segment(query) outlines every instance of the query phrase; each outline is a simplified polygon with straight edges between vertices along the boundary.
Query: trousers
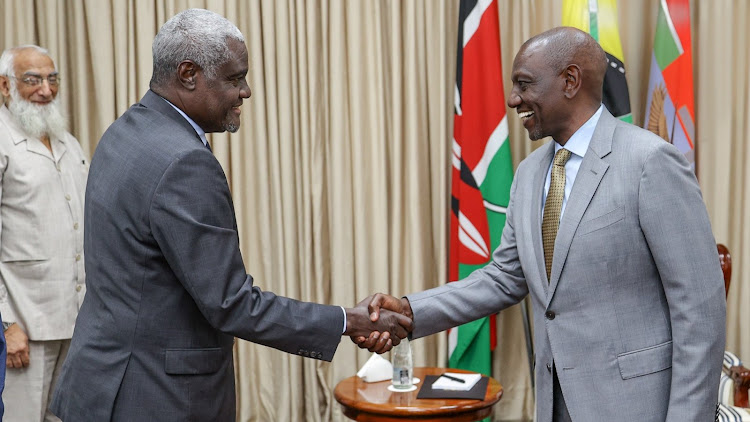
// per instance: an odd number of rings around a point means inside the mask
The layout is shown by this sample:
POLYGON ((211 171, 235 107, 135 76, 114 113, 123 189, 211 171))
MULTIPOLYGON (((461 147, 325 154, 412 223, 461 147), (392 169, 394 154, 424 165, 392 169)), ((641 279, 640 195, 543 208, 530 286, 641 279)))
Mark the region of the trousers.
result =
POLYGON ((4 422, 57 422, 61 421, 48 410, 49 399, 66 356, 70 345, 70 339, 65 340, 39 341, 29 341, 29 366, 22 368, 6 368, 6 381, 3 399, 5 406, 4 422))
POLYGON ((571 418, 568 411, 563 394, 561 389, 556 371, 556 369, 553 369, 553 422, 572 422, 571 418))

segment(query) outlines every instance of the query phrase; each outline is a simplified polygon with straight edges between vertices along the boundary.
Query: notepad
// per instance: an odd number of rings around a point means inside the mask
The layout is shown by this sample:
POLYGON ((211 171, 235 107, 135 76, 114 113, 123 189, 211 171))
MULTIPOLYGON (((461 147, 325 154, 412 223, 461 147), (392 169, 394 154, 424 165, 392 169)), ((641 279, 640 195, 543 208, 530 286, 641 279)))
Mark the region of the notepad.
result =
POLYGON ((417 399, 468 399, 481 400, 485 398, 488 390, 489 377, 484 376, 476 383, 472 389, 466 391, 460 390, 449 390, 433 389, 432 384, 436 382, 439 377, 438 375, 426 375, 425 380, 422 384, 417 395, 417 399))
POLYGON ((458 373, 446 372, 445 374, 451 377, 463 380, 463 383, 458 381, 452 380, 441 375, 431 386, 433 390, 445 390, 466 391, 471 390, 474 385, 482 378, 482 375, 478 373, 458 373))

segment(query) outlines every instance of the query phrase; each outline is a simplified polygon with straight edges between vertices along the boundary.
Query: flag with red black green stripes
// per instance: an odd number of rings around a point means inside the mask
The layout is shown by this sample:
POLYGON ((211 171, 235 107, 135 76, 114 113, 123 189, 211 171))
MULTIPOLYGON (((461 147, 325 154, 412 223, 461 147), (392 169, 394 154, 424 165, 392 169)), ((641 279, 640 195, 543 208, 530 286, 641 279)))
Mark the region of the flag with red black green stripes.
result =
MULTIPOLYGON (((513 173, 502 79, 498 8, 495 0, 462 0, 460 4, 455 95, 454 135, 452 153, 452 200, 449 259, 449 282, 464 278, 490 261, 493 250, 499 245, 505 219, 513 173)), ((449 366, 491 375, 491 351, 496 342, 493 315, 449 330, 449 366)))

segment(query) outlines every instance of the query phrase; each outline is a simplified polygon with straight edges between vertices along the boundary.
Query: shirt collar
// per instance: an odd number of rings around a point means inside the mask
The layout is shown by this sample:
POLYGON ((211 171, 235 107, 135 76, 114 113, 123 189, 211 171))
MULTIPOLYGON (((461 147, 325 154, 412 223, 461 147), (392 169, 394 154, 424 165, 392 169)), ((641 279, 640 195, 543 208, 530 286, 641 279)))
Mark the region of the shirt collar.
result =
POLYGON ((171 106, 189 122, 199 136, 204 145, 208 145, 204 130, 196 123, 185 113, 181 109, 177 107, 165 98, 160 97, 171 106))
MULTIPOLYGON (((595 129, 604 107, 603 103, 594 114, 576 131, 566 143, 564 147, 572 153, 580 157, 584 157, 593 135, 595 129)), ((556 142, 555 143, 555 152, 556 152, 563 147, 556 142)))

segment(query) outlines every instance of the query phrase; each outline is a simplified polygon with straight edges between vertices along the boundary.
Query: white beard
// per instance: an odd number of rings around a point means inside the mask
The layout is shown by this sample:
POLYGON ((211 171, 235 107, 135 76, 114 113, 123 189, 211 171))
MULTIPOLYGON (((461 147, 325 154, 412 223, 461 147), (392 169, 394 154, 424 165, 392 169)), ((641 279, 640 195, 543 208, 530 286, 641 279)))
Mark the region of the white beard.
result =
POLYGON ((63 139, 67 131, 67 121, 60 109, 57 98, 45 105, 36 104, 26 100, 20 96, 14 81, 11 81, 10 92, 10 103, 7 105, 9 110, 22 130, 29 136, 40 140, 44 135, 48 135, 50 139, 63 139))

